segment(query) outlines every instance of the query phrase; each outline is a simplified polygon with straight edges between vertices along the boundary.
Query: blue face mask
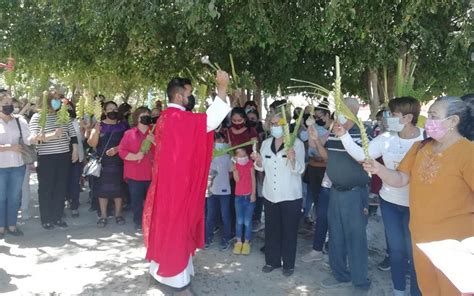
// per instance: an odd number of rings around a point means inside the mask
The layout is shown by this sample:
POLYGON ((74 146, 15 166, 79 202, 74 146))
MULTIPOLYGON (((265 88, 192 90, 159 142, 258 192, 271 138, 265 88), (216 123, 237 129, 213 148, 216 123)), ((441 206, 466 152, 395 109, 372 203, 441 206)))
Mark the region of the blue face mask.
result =
POLYGON ((283 135, 283 127, 281 126, 272 126, 271 129, 271 135, 275 138, 281 138, 283 135))
POLYGON ((309 140, 309 136, 308 131, 304 130, 300 132, 299 138, 304 142, 308 141, 309 140))
POLYGON ((53 99, 52 101, 51 99, 51 106, 53 109, 54 110, 59 110, 61 106, 61 101, 57 99, 53 99))
POLYGON ((342 125, 344 125, 347 121, 346 117, 344 115, 340 114, 337 116, 338 122, 342 125))
POLYGON ((218 150, 223 150, 227 148, 228 146, 228 144, 224 143, 215 143, 215 149, 218 150))

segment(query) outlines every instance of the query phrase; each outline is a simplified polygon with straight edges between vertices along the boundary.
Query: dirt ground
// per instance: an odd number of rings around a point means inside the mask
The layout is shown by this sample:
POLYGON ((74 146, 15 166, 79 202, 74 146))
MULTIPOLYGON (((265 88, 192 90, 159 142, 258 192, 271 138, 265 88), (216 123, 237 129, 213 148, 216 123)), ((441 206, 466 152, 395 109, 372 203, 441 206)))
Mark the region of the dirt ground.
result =
MULTIPOLYGON (((145 252, 141 235, 134 231, 130 211, 125 216, 127 221, 126 225, 118 226, 112 218, 105 229, 97 229, 95 213, 88 212, 87 192, 81 194, 80 218, 71 218, 70 211, 66 209, 66 221, 70 227, 66 229, 43 230, 40 225, 36 191, 36 176, 32 174, 32 200, 30 204, 31 219, 19 224, 26 236, 18 238, 7 235, 0 243, 0 294, 13 295, 170 295, 170 290, 157 284, 147 273, 148 264, 144 259, 145 252)), ((300 258, 311 250, 312 233, 302 227, 298 239, 297 261, 294 275, 288 278, 283 276, 280 269, 268 274, 261 273, 261 269, 264 264, 264 256, 259 250, 263 243, 263 231, 254 236, 251 255, 247 256, 233 255, 231 249, 221 253, 216 243, 209 250, 200 250, 193 259, 196 275, 192 281, 192 288, 196 295, 352 295, 351 288, 328 290, 322 288, 319 283, 331 274, 326 264, 327 257, 322 261, 310 263, 303 263, 300 258)), ((369 277, 373 283, 367 295, 392 295, 390 273, 380 271, 375 267, 382 258, 385 245, 383 227, 380 217, 372 216, 369 221, 368 231, 369 247, 369 277)))

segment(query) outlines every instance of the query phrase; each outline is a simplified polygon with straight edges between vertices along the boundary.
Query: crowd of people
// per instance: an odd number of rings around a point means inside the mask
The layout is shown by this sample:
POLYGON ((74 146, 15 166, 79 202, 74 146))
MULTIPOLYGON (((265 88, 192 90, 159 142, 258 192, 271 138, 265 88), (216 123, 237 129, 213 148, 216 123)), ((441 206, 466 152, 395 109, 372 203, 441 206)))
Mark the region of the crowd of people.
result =
MULTIPOLYGON (((362 146, 361 131, 355 123, 340 114, 335 116, 326 100, 315 106, 294 110, 295 123, 302 111, 302 125, 291 124, 298 136, 292 147, 287 147, 283 118, 287 102, 283 100, 274 100, 265 119, 260 118, 259 107, 254 101, 247 101, 244 106, 234 107, 213 134, 213 149, 217 152, 247 143, 247 145, 213 157, 210 166, 206 195, 205 220, 202 230, 206 249, 212 249, 217 227, 223 229, 218 248, 222 251, 232 248, 233 254, 246 255, 252 253, 252 233, 264 230, 265 244, 261 250, 265 256, 262 271, 268 273, 282 267, 283 276, 291 276, 295 268, 298 228, 302 225, 311 225, 314 235, 311 251, 300 259, 307 263, 322 260, 327 252, 332 276, 321 283, 324 289, 352 285, 355 291, 366 291, 371 283, 368 274, 368 244, 366 231, 369 213, 369 196, 378 196, 383 220, 394 295, 405 295, 407 275, 410 280, 410 295, 454 295, 455 289, 416 246, 417 243, 448 239, 460 240, 474 235, 474 156, 473 131, 474 93, 461 97, 440 97, 431 105, 425 125, 419 126, 421 103, 412 97, 395 98, 376 115, 377 120, 366 126, 369 137, 368 160, 362 146)), ((103 113, 101 118, 77 118, 74 103, 54 90, 48 93, 47 105, 38 107, 47 110, 46 123, 42 125, 40 113, 32 103, 16 101, 7 90, 0 90, 0 240, 6 235, 22 236, 23 232, 17 227, 18 213, 25 220, 29 219, 30 172, 36 170, 38 177, 38 195, 41 225, 46 230, 69 227, 65 218, 65 205, 69 206, 72 218, 79 217, 79 197, 86 180, 90 188, 90 208, 98 214, 97 227, 105 228, 112 214, 116 224, 125 225, 124 209, 131 208, 135 229, 141 232, 145 200, 154 176, 153 165, 161 147, 153 133, 155 124, 159 125, 163 110, 160 101, 152 111, 145 106, 134 109, 128 104, 119 105, 102 97, 103 113), (84 165, 95 159, 101 164, 100 176, 84 175, 84 165), (71 121, 66 124, 58 124, 57 112, 63 103, 67 105, 71 121), (28 145, 35 148, 33 158, 27 157, 28 145), (150 149, 142 149, 145 141, 149 141, 150 149)), ((189 79, 178 78, 169 85, 181 85, 188 95, 178 105, 175 88, 170 88, 168 108, 173 107, 185 112, 193 112, 192 85, 189 79)), ((356 117, 360 107, 358 99, 346 97, 345 103, 356 117)), ((186 156, 189 162, 193 163, 192 155, 186 156)))

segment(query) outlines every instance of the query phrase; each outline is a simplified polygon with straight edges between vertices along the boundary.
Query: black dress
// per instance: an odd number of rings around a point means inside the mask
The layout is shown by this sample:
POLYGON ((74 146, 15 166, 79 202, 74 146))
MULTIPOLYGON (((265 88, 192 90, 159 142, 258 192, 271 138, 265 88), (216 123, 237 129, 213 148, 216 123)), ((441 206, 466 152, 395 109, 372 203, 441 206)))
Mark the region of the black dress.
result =
POLYGON ((101 123, 101 132, 98 144, 96 148, 97 155, 99 156, 103 153, 101 164, 102 162, 102 170, 100 178, 95 178, 93 191, 95 197, 112 199, 117 198, 122 198, 126 196, 127 192, 126 184, 123 179, 123 160, 119 157, 118 153, 111 157, 106 155, 104 151, 106 151, 111 148, 118 146, 125 132, 129 127, 127 122, 120 122, 113 125, 101 123))

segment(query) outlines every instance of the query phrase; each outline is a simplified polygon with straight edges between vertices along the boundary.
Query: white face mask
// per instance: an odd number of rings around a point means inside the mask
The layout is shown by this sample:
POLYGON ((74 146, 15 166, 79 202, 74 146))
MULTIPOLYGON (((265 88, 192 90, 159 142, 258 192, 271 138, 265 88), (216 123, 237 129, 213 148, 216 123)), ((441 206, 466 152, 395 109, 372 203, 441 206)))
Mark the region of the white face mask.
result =
POLYGON ((237 156, 236 161, 239 165, 245 165, 249 162, 249 158, 247 157, 238 157, 237 156))
POLYGON ((347 123, 347 120, 345 116, 341 114, 339 114, 337 115, 338 121, 341 125, 345 125, 343 124, 347 123))
POLYGON ((388 130, 394 132, 401 132, 403 129, 405 125, 406 124, 401 123, 400 120, 402 118, 394 117, 388 117, 387 120, 388 130))
POLYGON ((281 138, 283 135, 283 127, 281 126, 272 126, 271 129, 271 135, 275 138, 281 138))

